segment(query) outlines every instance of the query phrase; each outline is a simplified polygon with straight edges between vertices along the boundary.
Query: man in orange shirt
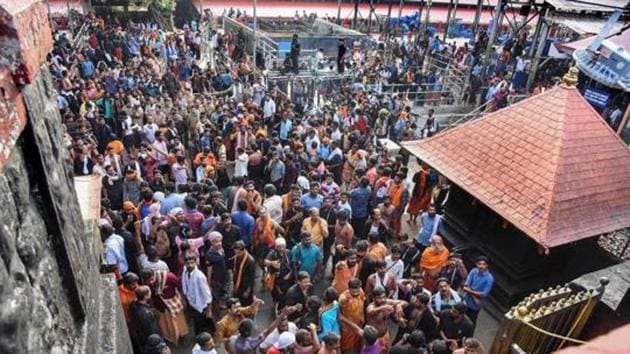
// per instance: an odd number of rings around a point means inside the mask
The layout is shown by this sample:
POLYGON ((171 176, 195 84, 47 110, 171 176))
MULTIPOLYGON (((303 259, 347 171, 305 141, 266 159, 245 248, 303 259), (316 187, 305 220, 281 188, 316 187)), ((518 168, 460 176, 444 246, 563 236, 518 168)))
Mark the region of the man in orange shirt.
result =
POLYGON ((391 199, 392 206, 395 208, 391 216, 391 225, 397 237, 400 235, 401 229, 401 219, 409 199, 409 193, 403 181, 405 179, 405 175, 399 172, 395 175, 393 183, 389 186, 388 195, 391 199))
POLYGON ((310 217, 304 219, 302 226, 302 232, 305 232, 311 234, 312 242, 320 248, 320 251, 323 247, 325 238, 329 237, 328 232, 328 226, 327 221, 320 217, 318 208, 311 208, 309 213, 310 217))
POLYGON ((383 243, 379 241, 379 234, 375 232, 370 232, 368 236, 369 245, 367 251, 367 256, 375 260, 385 260, 387 253, 387 248, 383 243))
POLYGON ((362 342, 361 336, 346 322, 351 322, 362 329, 365 323, 364 309, 366 297, 362 289, 362 284, 360 280, 355 278, 349 281, 347 285, 348 289, 339 295, 341 331, 341 349, 343 353, 360 353, 362 342))
POLYGON ((122 283, 118 288, 119 294, 125 317, 128 324, 131 320, 130 313, 130 304, 136 300, 136 295, 135 291, 138 286, 139 278, 137 275, 131 272, 127 272, 123 277, 122 283))

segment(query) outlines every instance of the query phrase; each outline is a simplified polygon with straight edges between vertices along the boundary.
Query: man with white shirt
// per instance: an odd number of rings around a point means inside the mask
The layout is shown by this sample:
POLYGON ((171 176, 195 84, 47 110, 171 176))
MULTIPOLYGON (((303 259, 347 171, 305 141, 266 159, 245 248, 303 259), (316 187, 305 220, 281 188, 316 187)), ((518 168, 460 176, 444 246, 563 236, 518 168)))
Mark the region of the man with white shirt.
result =
POLYGON ((276 112, 276 104, 273 99, 269 96, 266 96, 265 101, 263 107, 263 115, 264 121, 266 124, 270 122, 276 112))
POLYGON ((206 276, 197 266, 197 260, 195 254, 187 254, 185 258, 185 268, 181 276, 182 290, 189 305, 188 309, 194 323, 195 333, 200 333, 204 331, 214 332, 214 324, 212 320, 212 314, 211 305, 213 300, 206 276))
POLYGON ((271 184, 267 184, 264 188, 263 191, 265 198, 263 202, 263 207, 265 207, 269 213, 270 216, 275 222, 280 223, 282 222, 283 212, 283 206, 282 197, 276 194, 277 190, 275 186, 271 184))
POLYGON ((167 166, 168 150, 166 142, 162 133, 158 131, 155 135, 155 141, 151 144, 152 149, 153 157, 156 162, 156 165, 164 172, 168 173, 168 170, 164 170, 164 166, 168 167, 167 166))
POLYGON ((242 147, 237 147, 237 157, 235 161, 234 177, 248 177, 248 168, 249 156, 246 152, 242 147))
POLYGON ((144 136, 148 142, 149 141, 152 145, 155 141, 155 134, 158 130, 159 128, 157 124, 156 124, 151 116, 147 116, 147 120, 145 125, 143 127, 143 132, 144 136))
POLYGON ((296 334, 298 329, 295 323, 290 321, 286 318, 282 318, 275 329, 270 333, 260 345, 259 348, 264 351, 265 351, 274 345, 278 340, 278 339, 282 333, 287 332, 294 334, 296 334))
POLYGON ((125 252, 124 239, 115 233, 113 227, 107 223, 103 223, 100 227, 101 237, 103 241, 104 251, 105 267, 116 274, 116 279, 121 279, 122 275, 128 271, 128 265, 125 252))

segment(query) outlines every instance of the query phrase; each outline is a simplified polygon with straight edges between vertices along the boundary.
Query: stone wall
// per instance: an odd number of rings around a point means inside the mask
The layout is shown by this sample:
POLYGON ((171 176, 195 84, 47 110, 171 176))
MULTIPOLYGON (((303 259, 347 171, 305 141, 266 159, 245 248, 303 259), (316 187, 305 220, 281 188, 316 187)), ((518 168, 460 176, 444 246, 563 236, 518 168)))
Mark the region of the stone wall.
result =
POLYGON ((93 222, 84 225, 77 200, 69 154, 63 142, 61 117, 57 108, 56 93, 45 59, 46 54, 52 49, 52 40, 43 0, 0 1, 0 353, 132 353, 127 329, 123 316, 115 280, 111 274, 99 274, 101 241, 93 222))
POLYGON ((30 85, 21 88, 28 114, 28 122, 0 173, 0 219, 2 223, 0 230, 0 343, 0 353, 92 353, 96 352, 131 353, 128 336, 116 290, 116 282, 110 275, 99 275, 100 258, 94 236, 82 220, 72 179, 71 167, 67 150, 62 144, 61 119, 55 104, 55 94, 48 71, 44 67, 30 85))

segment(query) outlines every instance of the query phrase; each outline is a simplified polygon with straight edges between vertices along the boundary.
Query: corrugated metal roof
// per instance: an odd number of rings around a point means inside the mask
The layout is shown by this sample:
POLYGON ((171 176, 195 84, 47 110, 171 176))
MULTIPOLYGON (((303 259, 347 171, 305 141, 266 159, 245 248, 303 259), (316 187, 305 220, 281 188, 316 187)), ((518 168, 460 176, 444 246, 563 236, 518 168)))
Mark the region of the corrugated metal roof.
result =
MULTIPOLYGON (((597 34, 601 31, 607 22, 607 18, 597 18, 581 16, 557 14, 552 17, 552 21, 567 27, 582 36, 597 34)), ((611 33, 620 32, 625 25, 621 23, 616 23, 613 27, 611 33)))
POLYGON ((555 10, 560 11, 575 12, 588 11, 611 12, 615 11, 614 7, 621 8, 628 6, 630 0, 586 0, 582 1, 562 0, 545 0, 546 3, 554 7, 555 10))

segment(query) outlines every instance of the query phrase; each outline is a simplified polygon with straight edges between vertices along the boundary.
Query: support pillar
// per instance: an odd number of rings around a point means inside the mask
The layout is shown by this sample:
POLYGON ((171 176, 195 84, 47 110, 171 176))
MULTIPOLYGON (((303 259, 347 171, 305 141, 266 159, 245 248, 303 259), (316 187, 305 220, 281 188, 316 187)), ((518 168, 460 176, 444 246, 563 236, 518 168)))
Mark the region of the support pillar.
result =
POLYGON ((432 5, 432 0, 427 0, 427 5, 425 15, 425 31, 428 30, 429 25, 430 21, 430 13, 432 5))
POLYGON ((475 15, 472 26, 472 32, 476 42, 477 38, 476 37, 480 27, 480 21, 483 8, 483 1, 485 0, 477 0, 476 10, 475 15))
POLYGON ((371 31, 372 22, 373 8, 373 0, 370 0, 369 2, 369 6, 368 23, 367 34, 369 35, 371 31))
POLYGON ((452 11, 454 3, 454 0, 450 0, 449 3, 447 15, 443 37, 443 42, 445 42, 448 36, 448 31, 450 24, 452 11))
POLYGON ((341 0, 338 0, 337 5, 337 24, 340 25, 341 25, 341 0))
POLYGON ((401 21, 402 13, 404 5, 404 0, 400 0, 399 8, 398 19, 398 27, 400 28, 401 34, 402 36, 402 25, 401 21))
POLYGON ((354 12, 353 19, 352 28, 356 30, 357 26, 358 15, 359 9, 359 0, 354 0, 354 12))
POLYGON ((392 3, 390 0, 389 0, 388 5, 387 19, 386 28, 386 32, 389 38, 389 36, 391 28, 390 22, 391 22, 392 3))
POLYGON ((537 73, 540 62, 541 57, 543 53, 549 30, 549 26, 547 22, 549 13, 549 9, 547 7, 544 11, 544 16, 539 18, 540 28, 539 36, 538 37, 538 41, 534 42, 532 46, 535 44, 536 51, 532 63, 531 69, 528 78, 526 86, 526 92, 530 92, 537 73))
POLYGON ((489 36, 488 43, 486 48, 485 55, 483 61, 482 77, 484 80, 487 76, 487 71, 491 53, 494 49, 494 42, 495 42, 500 24, 499 21, 501 18, 503 10, 503 6, 501 5, 501 1, 498 1, 494 12, 492 23, 493 24, 491 33, 489 36))
POLYGON ((627 125, 630 118, 630 104, 628 104, 625 111, 624 115, 617 130, 617 135, 621 137, 623 133, 625 126, 627 125))

